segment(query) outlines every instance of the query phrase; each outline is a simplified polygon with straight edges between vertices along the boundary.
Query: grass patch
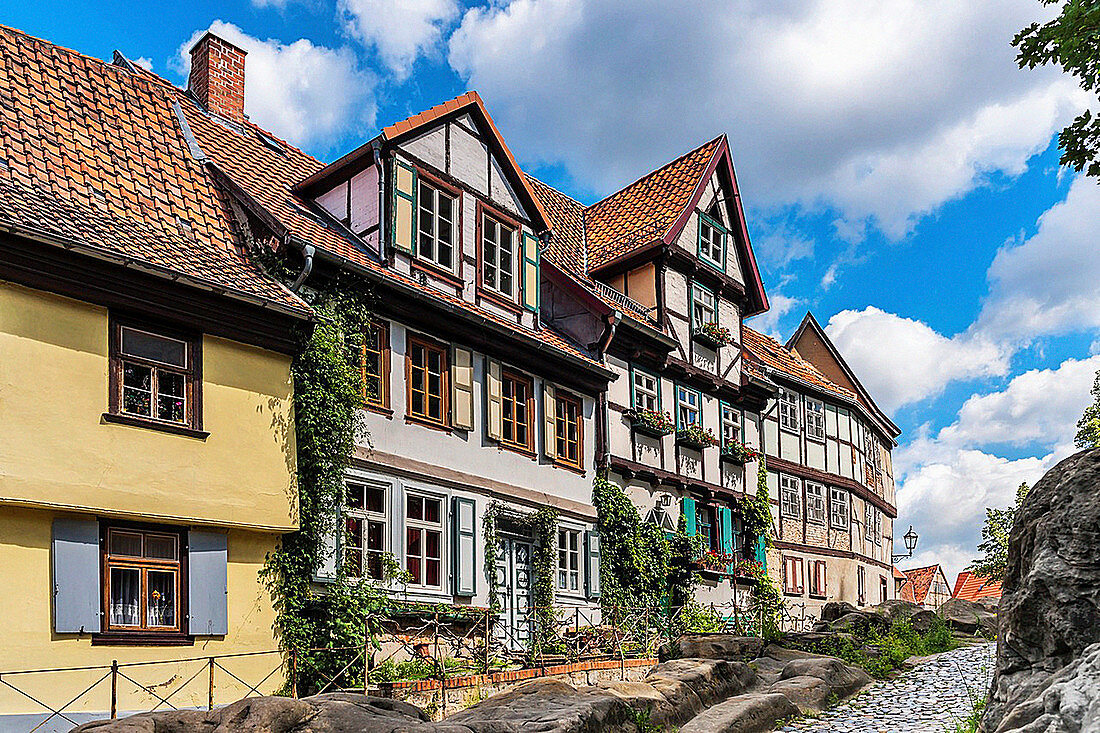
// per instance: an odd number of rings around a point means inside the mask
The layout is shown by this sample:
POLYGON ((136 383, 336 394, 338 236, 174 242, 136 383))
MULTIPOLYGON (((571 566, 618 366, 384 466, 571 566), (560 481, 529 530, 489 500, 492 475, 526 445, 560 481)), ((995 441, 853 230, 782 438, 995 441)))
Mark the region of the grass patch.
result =
POLYGON ((972 712, 964 719, 955 723, 954 727, 945 728, 946 733, 977 733, 979 724, 988 699, 984 698, 975 703, 972 712))

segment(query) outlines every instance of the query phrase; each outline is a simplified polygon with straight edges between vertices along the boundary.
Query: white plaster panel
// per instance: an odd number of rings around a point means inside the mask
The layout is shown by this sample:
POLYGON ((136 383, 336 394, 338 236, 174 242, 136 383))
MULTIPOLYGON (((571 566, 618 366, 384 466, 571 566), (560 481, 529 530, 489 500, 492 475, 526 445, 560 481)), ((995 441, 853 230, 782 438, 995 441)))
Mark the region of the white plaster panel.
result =
POLYGON ((781 430, 779 435, 780 455, 783 459, 798 463, 800 459, 799 445, 801 441, 800 436, 792 433, 785 430, 781 430))
POLYGON ((351 226, 353 231, 358 233, 378 223, 379 209, 378 172, 376 167, 371 166, 358 174, 351 179, 351 226))
POLYGON ((805 448, 805 465, 823 471, 825 470, 825 449, 824 444, 813 441, 806 441, 805 448))
POLYGON ((489 152, 487 147, 482 140, 471 135, 462 128, 456 125, 451 125, 451 163, 450 172, 454 177, 470 186, 475 190, 484 195, 488 195, 488 164, 489 152))
POLYGON ((429 164, 439 170, 446 170, 446 130, 442 124, 402 144, 401 147, 412 155, 429 164))
POLYGON ((506 178, 500 162, 496 157, 492 156, 490 171, 490 196, 493 202, 502 206, 508 211, 521 217, 531 219, 530 213, 522 206, 511 185, 506 178))
POLYGON ((343 182, 334 188, 322 194, 316 198, 317 203, 329 213, 338 220, 344 220, 347 216, 347 183, 343 182))

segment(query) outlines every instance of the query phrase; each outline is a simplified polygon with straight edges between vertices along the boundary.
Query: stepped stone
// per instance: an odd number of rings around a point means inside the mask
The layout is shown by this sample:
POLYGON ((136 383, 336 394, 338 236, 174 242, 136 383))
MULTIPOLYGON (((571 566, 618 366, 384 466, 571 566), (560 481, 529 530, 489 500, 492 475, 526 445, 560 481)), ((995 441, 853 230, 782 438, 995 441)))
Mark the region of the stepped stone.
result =
POLYGON ((767 694, 752 694, 737 696, 710 708, 694 718, 680 729, 681 733, 759 733, 773 729, 778 721, 792 718, 800 714, 799 708, 780 692, 767 694))
POLYGON ((747 661, 759 656, 764 646, 764 641, 758 637, 747 637, 716 633, 710 634, 685 634, 669 644, 662 645, 658 650, 658 657, 661 661, 682 658, 726 659, 736 661, 747 661))

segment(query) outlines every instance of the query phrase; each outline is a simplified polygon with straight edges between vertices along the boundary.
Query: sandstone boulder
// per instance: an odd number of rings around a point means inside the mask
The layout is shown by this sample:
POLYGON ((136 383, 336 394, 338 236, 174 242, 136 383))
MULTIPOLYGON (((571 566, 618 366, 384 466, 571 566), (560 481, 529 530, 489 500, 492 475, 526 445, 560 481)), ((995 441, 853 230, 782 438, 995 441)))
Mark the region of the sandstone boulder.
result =
POLYGON ((822 610, 821 616, 821 620, 825 622, 831 622, 851 613, 859 611, 855 606, 847 602, 833 601, 825 604, 822 610))
POLYGON ((920 606, 912 602, 899 599, 891 599, 873 607, 871 610, 886 618, 888 622, 892 623, 899 620, 909 619, 915 614, 923 610, 920 606))
POLYGON ((951 599, 941 605, 937 612, 944 620, 948 626, 965 634, 979 634, 991 639, 997 635, 997 614, 981 604, 972 601, 961 599, 951 599))
POLYGON ((862 633, 872 628, 885 630, 889 625, 885 618, 878 614, 872 612, 856 611, 844 615, 831 622, 830 627, 832 631, 839 632, 862 633))
POLYGON ((927 609, 919 609, 908 618, 911 627, 917 634, 927 634, 933 627, 939 618, 935 612, 927 609))
POLYGON ((758 637, 746 637, 720 633, 702 633, 700 634, 685 634, 669 644, 662 645, 658 650, 658 658, 662 661, 683 658, 723 659, 734 661, 747 661, 759 656, 764 646, 764 641, 758 637))
POLYGON ((838 659, 830 657, 796 659, 787 663, 780 676, 780 680, 787 680, 802 677, 814 677, 824 681, 830 690, 838 699, 850 696, 872 681, 863 669, 846 664, 838 659))
POLYGON ((421 732, 444 733, 455 728, 430 723, 426 715, 414 706, 394 700, 348 693, 330 693, 296 700, 282 697, 263 697, 247 698, 213 711, 164 711, 140 714, 126 718, 89 722, 73 730, 82 733, 189 733, 206 730, 229 731, 253 731, 257 733, 306 733, 351 730, 367 733, 421 732))
POLYGON ((551 679, 536 679, 504 693, 495 695, 476 705, 449 716, 445 721, 436 725, 432 732, 457 731, 483 733, 568 733, 583 731, 607 731, 611 733, 632 733, 635 729, 630 705, 622 698, 595 688, 578 689, 562 681, 551 679))
MULTIPOLYGON (((1019 705, 1027 703, 1052 686, 1054 676, 1084 654, 1086 648, 1100 640, 1100 452, 1100 448, 1075 454, 1056 465, 1032 488, 1016 515, 1009 541, 1008 566, 999 608, 1000 622, 997 663, 989 701, 982 723, 983 731, 998 731, 1019 705)), ((1085 730, 1080 722, 1060 730, 1085 730)), ((1059 702, 1059 710, 1070 710, 1064 706, 1059 702)))
POLYGON ((772 730, 778 721, 799 715, 799 709, 784 695, 779 693, 739 695, 712 707, 694 718, 680 729, 681 733, 759 733, 772 730))
POLYGON ((1057 673, 1051 680, 1050 686, 1039 692, 1035 696, 1016 705, 996 729, 997 733, 1029 733, 1033 731, 1079 731, 1084 733, 1100 730, 1100 644, 1094 644, 1086 649, 1084 655, 1057 673))

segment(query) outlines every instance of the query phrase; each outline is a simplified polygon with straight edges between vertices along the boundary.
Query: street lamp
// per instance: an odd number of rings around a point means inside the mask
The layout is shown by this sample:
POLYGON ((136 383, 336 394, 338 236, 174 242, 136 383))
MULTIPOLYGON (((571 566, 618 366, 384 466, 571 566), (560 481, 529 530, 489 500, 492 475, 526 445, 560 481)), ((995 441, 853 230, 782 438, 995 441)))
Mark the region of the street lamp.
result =
POLYGON ((911 557, 918 541, 918 535, 915 531, 912 525, 903 536, 904 545, 908 552, 902 555, 892 555, 892 563, 897 563, 899 560, 911 557))

